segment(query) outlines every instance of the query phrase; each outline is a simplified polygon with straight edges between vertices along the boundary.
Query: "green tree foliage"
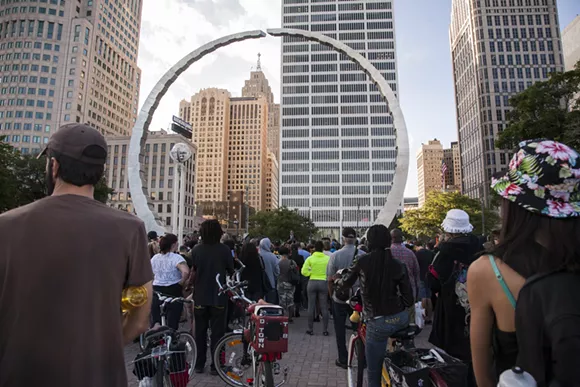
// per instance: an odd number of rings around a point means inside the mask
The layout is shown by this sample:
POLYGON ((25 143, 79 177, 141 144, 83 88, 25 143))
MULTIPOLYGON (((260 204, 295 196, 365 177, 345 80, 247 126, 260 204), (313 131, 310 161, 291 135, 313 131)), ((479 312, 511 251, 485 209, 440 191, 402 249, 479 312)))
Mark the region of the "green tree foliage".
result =
POLYGON ((495 146, 501 149, 515 149, 520 141, 528 139, 545 138, 562 142, 577 149, 580 149, 580 91, 580 61, 574 70, 562 73, 553 73, 548 81, 538 82, 521 93, 510 99, 510 104, 513 109, 508 115, 509 121, 508 127, 500 134, 495 146))
POLYGON ((291 210, 285 207, 282 207, 275 210, 269 211, 260 211, 250 217, 250 235, 255 236, 266 236, 272 240, 280 240, 284 241, 289 239, 291 230, 294 234, 295 238, 301 241, 307 241, 311 235, 315 235, 318 230, 312 221, 308 218, 302 216, 295 210, 291 210))
MULTIPOLYGON (((429 193, 426 201, 422 208, 405 212, 403 217, 400 221, 402 230, 411 235, 426 238, 431 238, 441 232, 441 224, 445 218, 447 212, 452 209, 461 209, 467 212, 470 216, 470 221, 474 228, 474 233, 478 234, 482 234, 481 203, 479 200, 470 198, 457 192, 442 192, 434 191, 429 193)), ((489 209, 485 209, 485 232, 487 233, 496 227, 499 221, 499 217, 497 213, 489 209)))
MULTIPOLYGON (((0 174, 0 213, 31 203, 46 196, 45 181, 46 160, 42 158, 37 160, 36 158, 30 155, 23 155, 10 145, 2 141, 0 137, 0 174)), ((107 186, 104 177, 95 187, 94 198, 104 203, 108 200, 113 190, 107 186)))

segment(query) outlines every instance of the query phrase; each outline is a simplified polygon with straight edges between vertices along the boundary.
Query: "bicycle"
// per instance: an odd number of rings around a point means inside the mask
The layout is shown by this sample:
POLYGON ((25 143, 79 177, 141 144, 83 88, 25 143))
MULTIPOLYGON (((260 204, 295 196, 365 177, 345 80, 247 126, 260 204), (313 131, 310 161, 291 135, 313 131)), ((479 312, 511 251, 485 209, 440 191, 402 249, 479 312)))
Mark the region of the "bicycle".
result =
POLYGON ((275 375, 280 375, 280 365, 277 361, 282 359, 282 353, 287 352, 288 340, 288 320, 280 306, 256 303, 245 296, 243 288, 247 285, 247 281, 241 282, 239 276, 244 267, 243 265, 231 278, 226 280, 226 284, 221 284, 219 273, 216 277, 220 294, 225 294, 237 305, 243 306, 245 311, 241 320, 241 329, 236 329, 231 333, 224 336, 217 344, 213 356, 217 372, 221 379, 229 385, 235 387, 278 387, 286 383, 288 368, 284 367, 282 381, 275 381, 275 375), (250 369, 252 373, 244 380, 246 372, 250 369))
MULTIPOLYGON (((419 370, 424 369, 428 369, 428 378, 432 386, 439 387, 447 387, 441 376, 433 368, 438 363, 445 363, 443 357, 435 350, 419 350, 414 348, 414 338, 422 331, 415 325, 412 325, 399 331, 390 337, 393 341, 391 350, 386 354, 389 356, 406 357, 406 359, 417 359, 421 362, 419 370)), ((347 383, 348 387, 367 387, 368 383, 365 372, 366 364, 365 354, 366 338, 366 323, 363 318, 359 318, 357 329, 351 336, 348 343, 347 374, 347 383)), ((398 377, 393 375, 394 371, 391 367, 387 367, 383 363, 382 376, 382 386, 387 387, 398 386, 400 381, 398 377)), ((355 312, 360 314, 363 309, 360 288, 349 300, 349 304, 355 312)), ((422 382, 416 386, 423 386, 422 382)))
POLYGON ((142 352, 138 354, 133 362, 134 368, 134 373, 140 381, 139 387, 185 387, 192 378, 197 354, 197 348, 193 336, 186 332, 179 332, 166 326, 166 309, 169 304, 179 302, 190 305, 193 301, 180 297, 171 297, 155 292, 160 302, 161 318, 161 324, 159 328, 150 330, 140 336, 140 346, 142 352))

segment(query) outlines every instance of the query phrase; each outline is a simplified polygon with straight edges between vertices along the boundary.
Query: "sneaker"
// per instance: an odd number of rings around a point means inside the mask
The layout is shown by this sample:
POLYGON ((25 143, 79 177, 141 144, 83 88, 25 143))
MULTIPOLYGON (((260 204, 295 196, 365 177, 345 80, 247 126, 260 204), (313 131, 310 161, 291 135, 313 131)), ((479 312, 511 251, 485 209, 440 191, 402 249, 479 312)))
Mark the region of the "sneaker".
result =
POLYGON ((196 367, 195 369, 195 373, 200 374, 204 373, 204 368, 202 367, 196 367))
POLYGON ((348 367, 346 363, 343 363, 337 359, 335 362, 335 365, 338 367, 345 369, 349 368, 348 367))
POLYGON ((215 366, 212 365, 210 368, 210 374, 214 376, 217 376, 218 374, 217 370, 216 370, 215 366))

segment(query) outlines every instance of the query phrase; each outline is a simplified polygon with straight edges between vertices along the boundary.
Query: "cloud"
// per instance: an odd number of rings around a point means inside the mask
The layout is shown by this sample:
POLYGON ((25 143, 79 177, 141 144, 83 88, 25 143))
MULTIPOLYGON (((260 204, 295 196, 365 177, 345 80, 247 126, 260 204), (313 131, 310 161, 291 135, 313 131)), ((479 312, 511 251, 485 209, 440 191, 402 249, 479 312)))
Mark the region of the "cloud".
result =
POLYGON ((211 23, 214 25, 221 26, 228 25, 231 21, 246 15, 246 9, 241 5, 239 0, 180 0, 188 6, 193 8, 206 18, 211 23))

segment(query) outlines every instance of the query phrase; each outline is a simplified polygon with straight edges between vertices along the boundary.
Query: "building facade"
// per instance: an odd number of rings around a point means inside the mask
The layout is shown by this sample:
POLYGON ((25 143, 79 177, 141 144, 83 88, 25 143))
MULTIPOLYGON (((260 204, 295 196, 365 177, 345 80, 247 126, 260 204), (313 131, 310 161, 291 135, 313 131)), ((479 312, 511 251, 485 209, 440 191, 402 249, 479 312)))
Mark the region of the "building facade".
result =
POLYGON ((267 147, 271 150, 278 161, 280 156, 280 105, 274 102, 274 96, 268 81, 261 67, 261 55, 258 53, 258 61, 256 71, 252 71, 250 75, 250 79, 245 81, 245 85, 242 89, 242 97, 258 97, 262 96, 266 98, 268 105, 268 129, 267 134, 268 138, 267 143, 267 147))
POLYGON ((443 162, 445 165, 444 169, 441 171, 445 170, 444 176, 443 189, 445 191, 457 191, 461 192, 461 172, 460 157, 459 146, 458 142, 452 142, 450 148, 445 148, 443 151, 443 162))
POLYGON ((267 158, 267 165, 266 188, 266 210, 273 210, 278 208, 279 198, 279 188, 278 184, 279 180, 279 165, 276 156, 273 152, 269 151, 267 158))
POLYGON ((64 124, 78 122, 89 124, 107 135, 129 135, 136 119, 140 84, 140 70, 137 66, 142 0, 99 0, 78 2, 67 0, 21 1, 0 0, 0 136, 7 136, 7 141, 24 153, 38 153, 53 132, 64 124))
POLYGON ((405 212, 407 211, 414 210, 419 208, 419 201, 418 197, 411 197, 407 198, 404 198, 404 205, 403 207, 405 212))
POLYGON ((422 207, 426 201, 428 193, 432 191, 441 191, 443 188, 442 163, 444 159, 444 150, 440 141, 436 139, 428 141, 427 145, 423 143, 417 153, 418 194, 418 207, 422 207))
POLYGON ((573 70, 575 66, 580 60, 580 14, 564 29, 562 36, 562 41, 564 54, 564 58, 565 70, 568 71, 573 70))
MULTIPOLYGON (((185 164, 186 176, 185 199, 185 218, 184 231, 188 233, 193 232, 198 226, 195 221, 196 207, 194 199, 195 195, 195 182, 196 148, 188 139, 176 134, 169 134, 163 130, 149 133, 145 147, 142 164, 143 171, 146 178, 148 191, 157 213, 166 227, 168 232, 172 232, 172 222, 174 197, 173 192, 177 177, 177 167, 169 155, 170 151, 176 143, 184 143, 190 146, 193 157, 185 164)), ((115 191, 108 205, 129 212, 135 213, 131 199, 131 194, 128 183, 127 170, 127 155, 131 136, 109 136, 106 138, 108 145, 108 155, 105 174, 108 185, 115 191)))
MULTIPOLYGON (((319 228, 339 229, 345 226, 366 227, 372 224, 383 206, 391 188, 395 170, 396 146, 395 130, 389 108, 376 87, 356 64, 327 46, 310 42, 298 37, 283 37, 282 50, 281 174, 280 193, 281 205, 298 209, 300 213, 311 218, 319 228)), ((398 95, 395 40, 394 11, 392 1, 368 0, 322 1, 308 0, 300 1, 284 0, 282 10, 282 27, 319 32, 343 42, 368 58, 387 80, 394 92, 398 95)))
POLYGON ((450 34, 455 89, 456 111, 461 162, 462 192, 473 198, 483 197, 487 203, 489 196, 489 181, 494 173, 507 167, 511 155, 507 151, 495 149, 495 140, 507 124, 506 114, 510 111, 508 99, 536 82, 546 80, 551 72, 564 70, 556 1, 550 0, 453 0, 450 34))
POLYGON ((232 98, 229 91, 211 88, 202 90, 187 101, 183 100, 180 104, 180 118, 191 124, 193 133, 192 140, 197 146, 198 153, 196 199, 200 202, 227 202, 230 195, 237 192, 245 192, 244 197, 249 206, 258 210, 266 210, 277 208, 277 193, 272 193, 273 188, 278 186, 278 172, 268 167, 268 156, 269 102, 266 96, 260 93, 258 97, 248 97, 232 98))

